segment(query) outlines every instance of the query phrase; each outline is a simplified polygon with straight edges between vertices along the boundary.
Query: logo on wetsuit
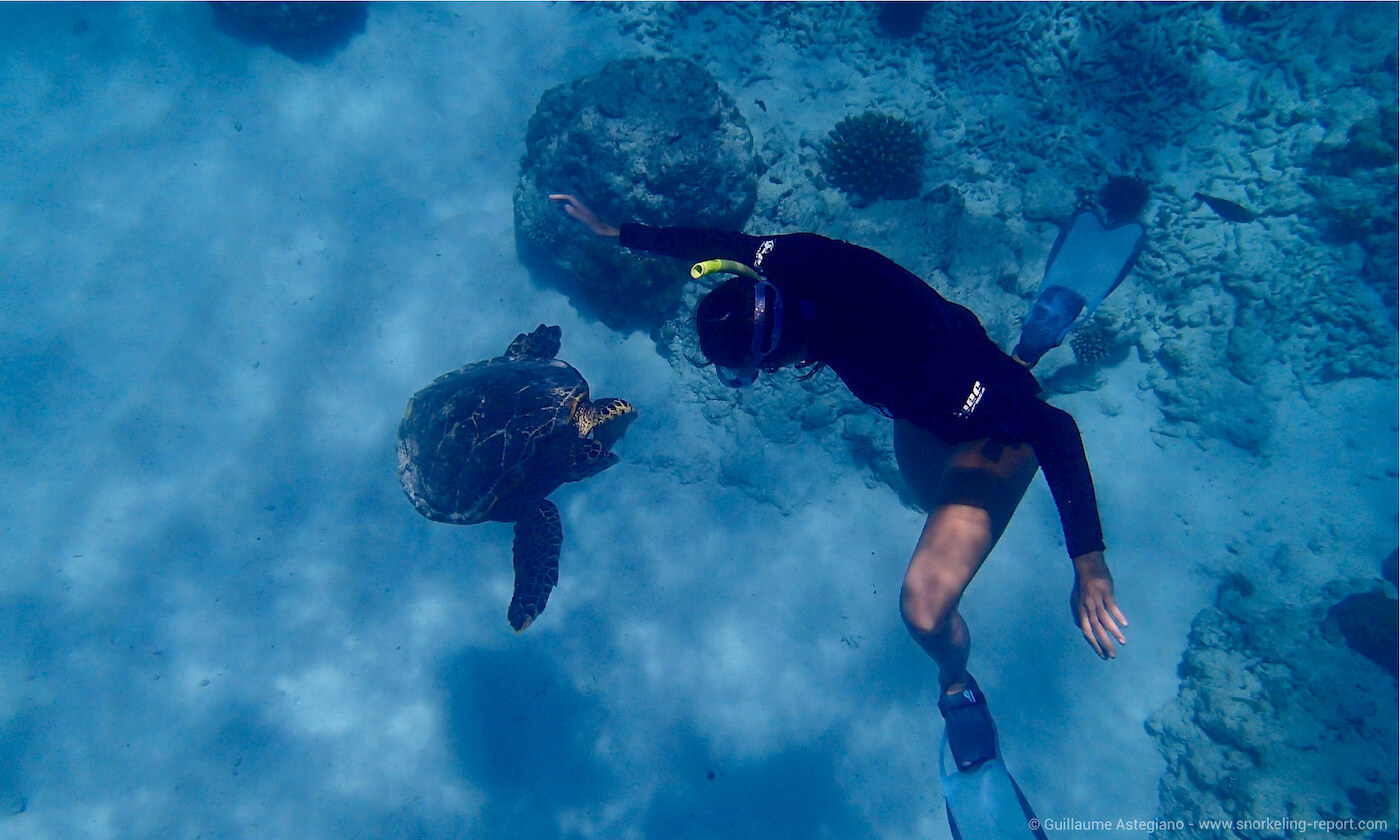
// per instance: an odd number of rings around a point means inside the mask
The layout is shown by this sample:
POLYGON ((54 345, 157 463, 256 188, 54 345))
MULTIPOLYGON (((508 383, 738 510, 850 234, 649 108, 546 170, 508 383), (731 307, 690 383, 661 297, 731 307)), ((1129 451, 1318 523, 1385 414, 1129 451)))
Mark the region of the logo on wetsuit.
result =
POLYGON ((974 381, 972 388, 963 405, 956 415, 959 419, 969 419, 985 394, 985 389, 980 381, 974 381))
POLYGON ((753 264, 755 268, 761 267, 764 257, 774 249, 775 243, 774 239, 769 239, 762 242, 755 254, 753 264))

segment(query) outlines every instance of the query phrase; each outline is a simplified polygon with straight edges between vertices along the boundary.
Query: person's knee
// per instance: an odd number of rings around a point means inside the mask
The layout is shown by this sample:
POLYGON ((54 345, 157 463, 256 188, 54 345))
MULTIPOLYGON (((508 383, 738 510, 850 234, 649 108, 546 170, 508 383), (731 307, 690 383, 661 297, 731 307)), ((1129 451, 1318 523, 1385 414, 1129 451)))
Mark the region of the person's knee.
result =
POLYGON ((951 591, 930 579, 907 575, 901 590, 900 603, 901 616, 910 634, 923 639, 932 639, 945 635, 948 631, 960 593, 951 591))
POLYGON ((944 506, 932 516, 906 573, 901 592, 901 614, 910 633, 921 640, 935 638, 946 634, 965 587, 975 573, 990 546, 989 517, 985 510, 957 505, 944 506))

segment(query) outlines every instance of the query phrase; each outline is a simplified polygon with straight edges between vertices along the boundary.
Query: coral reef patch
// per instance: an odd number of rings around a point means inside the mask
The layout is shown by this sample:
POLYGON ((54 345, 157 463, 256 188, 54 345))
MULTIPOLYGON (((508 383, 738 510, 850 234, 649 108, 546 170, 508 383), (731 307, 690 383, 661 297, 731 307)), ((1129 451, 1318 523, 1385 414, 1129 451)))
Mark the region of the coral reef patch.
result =
MULTIPOLYGON (((1263 596, 1245 577, 1233 576, 1220 585, 1215 604, 1196 616, 1179 669, 1181 684, 1177 699, 1150 717, 1145 728, 1156 740, 1168 766, 1159 786, 1160 819, 1187 821, 1186 828, 1158 833, 1167 838, 1216 838, 1221 834, 1198 827, 1203 818, 1266 823, 1271 820, 1383 820, 1395 827, 1397 772, 1395 760, 1397 691, 1394 673, 1355 651, 1338 637, 1332 615, 1341 604, 1387 600, 1393 617, 1396 602, 1373 589, 1379 582, 1336 580, 1311 604, 1281 603, 1263 596)), ((1262 831, 1235 835, 1250 838, 1283 835, 1262 831)), ((1389 640, 1391 661, 1395 655, 1394 635, 1389 640)))
POLYGON ((624 252, 561 214, 546 198, 550 192, 571 192, 583 197, 600 216, 608 220, 735 229, 743 226, 756 201, 756 162, 750 128, 733 101, 704 69, 687 60, 646 58, 611 61, 596 74, 546 90, 527 126, 521 172, 513 197, 517 251, 535 279, 565 291, 579 310, 617 329, 655 329, 675 308, 688 267, 668 258, 624 252))
MULTIPOLYGON (((1333 382, 1362 378, 1394 383, 1397 357, 1395 104, 1397 91, 1394 9, 1381 5, 1260 4, 1253 5, 932 3, 917 28, 884 35, 868 4, 595 4, 581 12, 611 19, 647 52, 705 60, 753 127, 761 160, 751 232, 813 231, 879 250, 976 314, 996 343, 1010 348, 1039 283, 1056 229, 1080 206, 1096 206, 1108 215, 1143 198, 1137 186, 1150 187, 1141 216, 1149 241, 1134 271, 1094 315, 1119 349, 1090 369, 1075 357, 1072 344, 1049 352, 1034 371, 1050 394, 1098 389, 1107 379, 1094 373, 1129 355, 1144 364, 1144 387, 1159 401, 1154 436, 1226 444, 1267 456, 1283 402, 1300 393, 1317 402, 1333 382), (830 111, 898 113, 924 129, 927 148, 921 203, 871 200, 842 188, 825 168, 830 125, 811 118, 830 111), (721 62, 695 53, 691 46, 726 26, 739 26, 753 41, 745 62, 721 62), (782 74, 793 63, 820 54, 840 66, 801 81, 782 74), (1247 208, 1255 219, 1231 223, 1194 196, 1199 192, 1247 208)), ((681 336, 689 327, 682 318, 665 328, 660 345, 679 370, 705 364, 681 336)), ((844 421, 807 427, 839 450, 844 421)), ((860 414, 835 388, 826 415, 848 418, 860 414)), ((788 417, 805 411, 811 395, 793 391, 788 417)), ((724 396, 738 412, 756 411, 756 401, 724 396)))

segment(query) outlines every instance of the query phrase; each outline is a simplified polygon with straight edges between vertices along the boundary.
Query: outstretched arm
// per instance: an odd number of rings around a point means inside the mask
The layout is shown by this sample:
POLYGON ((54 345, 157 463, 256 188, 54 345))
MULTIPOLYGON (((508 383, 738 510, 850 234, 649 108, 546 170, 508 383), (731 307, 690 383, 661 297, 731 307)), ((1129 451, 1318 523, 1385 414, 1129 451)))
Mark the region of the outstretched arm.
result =
POLYGON ((582 223, 598 236, 608 238, 618 238, 620 234, 619 228, 601 221, 596 214, 575 196, 568 194, 552 194, 547 197, 561 208, 563 212, 582 223))
POLYGON ((681 227, 651 227, 636 223, 625 223, 615 226, 603 221, 577 197, 569 194, 550 194, 549 198, 565 213, 580 222, 600 237, 617 239, 622 246, 693 261, 714 258, 731 259, 756 266, 756 251, 765 239, 732 231, 703 228, 681 227))
POLYGON ((1074 563, 1075 581, 1071 594, 1072 617, 1090 646, 1102 660, 1116 657, 1113 641, 1121 645, 1127 642, 1119 626, 1127 626, 1127 621, 1115 603, 1113 582, 1104 558, 1102 534, 1093 483, 1078 426, 1070 415, 1038 399, 1028 399, 1022 406, 1020 426, 1037 454, 1061 516, 1068 549, 1074 563))

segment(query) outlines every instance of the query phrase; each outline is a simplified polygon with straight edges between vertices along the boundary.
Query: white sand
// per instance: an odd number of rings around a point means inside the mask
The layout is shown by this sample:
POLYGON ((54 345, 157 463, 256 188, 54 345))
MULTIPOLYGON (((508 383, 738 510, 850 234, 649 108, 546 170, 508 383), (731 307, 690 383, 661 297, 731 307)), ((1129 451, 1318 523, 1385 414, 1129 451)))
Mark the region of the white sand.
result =
MULTIPOLYGON (((801 499, 788 516, 716 480, 716 453, 764 443, 727 439, 707 423, 644 336, 623 337, 577 317, 562 295, 535 287, 514 258, 510 199, 526 122, 542 91, 637 50, 599 16, 534 5, 372 6, 367 32, 319 67, 214 32, 204 5, 3 8, 0 278, 11 407, 3 452, 5 553, 0 609, 0 838, 501 836, 503 821, 566 837, 757 836, 759 826, 789 825, 793 836, 947 837, 935 764, 934 670, 900 626, 896 591, 921 518, 811 444, 782 450, 794 476, 771 489, 801 499), (510 527, 447 528, 419 519, 399 493, 392 464, 395 429, 407 396, 442 371, 499 351, 515 333, 542 321, 563 326, 564 352, 602 395, 623 395, 642 409, 611 472, 557 493, 567 531, 561 583, 541 620, 519 638, 508 630, 510 527), (524 753, 548 784, 490 777, 474 690, 546 710, 524 753), (524 663, 500 676, 479 669, 506 661, 524 663)), ((1302 592, 1337 574, 1370 576, 1395 542, 1395 382, 1348 381, 1287 402, 1266 459, 1152 432, 1161 422, 1142 364, 1119 365, 1101 390, 1055 400, 1079 419, 1092 460, 1130 642, 1116 662, 1098 663, 1067 619, 1070 572, 1049 492, 1039 480, 964 603, 976 642, 973 667, 992 697, 1009 763, 1045 818, 1151 819, 1162 763, 1142 721, 1176 694, 1176 668, 1189 623, 1227 569, 1302 592), (1281 545, 1293 558, 1282 569, 1269 565, 1281 545)), ((775 81, 764 82, 768 110, 827 126, 843 111, 775 81)), ((840 64, 803 59, 796 73, 815 91, 840 64)), ((533 714, 497 708, 490 729, 535 726, 533 714)))

